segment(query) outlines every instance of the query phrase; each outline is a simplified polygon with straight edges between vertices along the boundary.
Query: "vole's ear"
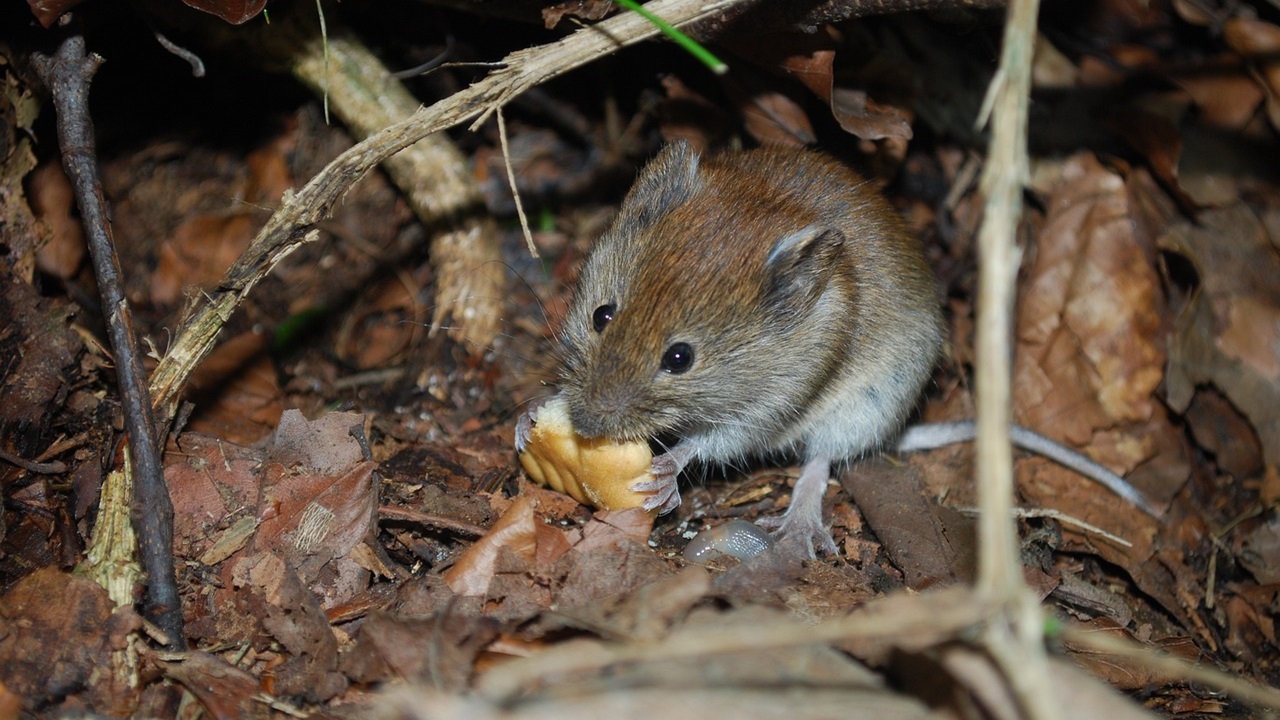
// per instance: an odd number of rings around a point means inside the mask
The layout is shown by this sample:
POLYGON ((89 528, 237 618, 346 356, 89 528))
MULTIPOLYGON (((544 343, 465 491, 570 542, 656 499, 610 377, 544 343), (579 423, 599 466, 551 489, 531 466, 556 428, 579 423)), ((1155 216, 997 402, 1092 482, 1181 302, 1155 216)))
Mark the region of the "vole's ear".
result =
POLYGON ((846 237, 839 230, 824 224, 813 224, 779 239, 770 251, 765 264, 767 282, 766 299, 772 306, 785 313, 804 313, 814 305, 825 289, 841 258, 846 237))
POLYGON ((698 170, 700 155, 687 141, 677 140, 667 144, 651 162, 643 169, 623 202, 621 213, 628 223, 639 229, 653 224, 656 220, 691 196, 699 186, 698 170))

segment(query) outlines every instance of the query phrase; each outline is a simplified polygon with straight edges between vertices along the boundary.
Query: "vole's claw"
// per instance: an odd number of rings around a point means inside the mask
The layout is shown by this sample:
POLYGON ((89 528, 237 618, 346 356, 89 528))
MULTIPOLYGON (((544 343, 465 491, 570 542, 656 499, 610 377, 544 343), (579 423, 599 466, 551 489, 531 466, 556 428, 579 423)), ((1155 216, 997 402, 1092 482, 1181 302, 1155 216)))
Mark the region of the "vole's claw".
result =
POLYGON ((515 424, 514 445, 517 452, 523 453, 530 439, 539 409, 548 402, 549 398, 539 398, 530 402, 525 412, 520 415, 515 424))
POLYGON ((660 471, 659 461, 665 459, 665 455, 654 459, 652 470, 653 479, 635 483, 630 487, 633 491, 652 494, 644 500, 642 507, 646 510, 658 509, 660 514, 665 514, 673 510, 681 504, 681 498, 679 493, 677 480, 678 470, 674 473, 665 473, 660 471))
POLYGON ((520 415, 516 422, 514 436, 514 445, 517 452, 523 453, 530 439, 534 423, 530 413, 527 412, 520 415))
POLYGON ((653 458, 650 470, 653 479, 635 483, 631 487, 635 492, 654 493, 644 501, 643 506, 645 510, 659 509, 659 514, 665 514, 673 510, 681 504, 677 480, 684 464, 675 453, 669 452, 653 458))

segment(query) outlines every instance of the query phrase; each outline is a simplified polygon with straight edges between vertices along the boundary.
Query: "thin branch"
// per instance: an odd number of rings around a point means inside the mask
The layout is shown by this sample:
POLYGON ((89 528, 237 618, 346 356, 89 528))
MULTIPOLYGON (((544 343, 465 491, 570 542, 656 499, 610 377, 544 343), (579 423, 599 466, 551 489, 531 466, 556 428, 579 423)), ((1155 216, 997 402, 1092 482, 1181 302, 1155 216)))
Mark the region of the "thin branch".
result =
POLYGON ((4 461, 31 472, 39 474, 57 474, 66 472, 67 468, 66 464, 60 461, 56 461, 45 463, 28 460, 1 450, 0 451, 0 460, 4 461))
POLYGON ((1002 616, 994 617, 982 634, 982 646, 1004 674, 1024 716, 1038 720, 1062 717, 1061 699, 1053 684, 1043 637, 1043 614, 1037 597, 1026 588, 1021 573, 1013 508, 1012 448, 1010 443, 1012 336, 1015 282, 1020 256, 1015 240, 1022 210, 1021 199, 1028 176, 1027 129, 1032 60, 1039 0, 1014 0, 1009 5, 998 72, 992 81, 984 108, 991 113, 992 139, 981 183, 986 202, 978 240, 979 268, 976 383, 978 432, 975 463, 982 514, 979 519, 979 563, 976 592, 1003 610, 1002 616))
POLYGON ((497 123, 501 148, 508 181, 521 227, 526 240, 528 250, 532 258, 540 258, 534 242, 519 192, 515 173, 511 159, 503 112, 499 109, 497 116, 497 123))
POLYGON ((181 609, 176 583, 172 552, 173 509, 164 481, 153 416, 130 310, 122 289, 121 274, 97 168, 94 134, 88 106, 90 81, 103 60, 98 55, 86 55, 84 38, 76 33, 64 39, 52 58, 37 54, 33 59, 37 71, 51 92, 57 113, 57 128, 64 169, 73 184, 99 288, 114 356, 132 465, 136 470, 137 483, 133 503, 133 524, 139 537, 141 561, 147 576, 147 590, 143 613, 171 638, 171 649, 185 649, 181 609))

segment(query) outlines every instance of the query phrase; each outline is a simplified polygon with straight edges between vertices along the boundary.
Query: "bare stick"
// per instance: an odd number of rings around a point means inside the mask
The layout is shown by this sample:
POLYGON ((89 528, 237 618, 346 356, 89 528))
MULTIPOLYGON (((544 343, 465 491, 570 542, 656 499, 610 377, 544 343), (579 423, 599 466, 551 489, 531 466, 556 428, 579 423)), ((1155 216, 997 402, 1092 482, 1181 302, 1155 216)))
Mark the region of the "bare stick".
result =
POLYGON ((35 68, 51 91, 57 114, 57 128, 64 169, 73 184, 99 288, 114 356, 132 465, 136 470, 137 485, 133 500, 133 521, 140 543, 140 556, 148 580, 144 614, 170 637, 170 650, 186 649, 172 554, 173 508, 164 481, 155 425, 129 306, 122 289, 121 274, 97 169, 94 134, 88 107, 90 81, 103 59, 96 55, 86 55, 84 38, 77 34, 65 38, 52 58, 35 55, 35 68))
POLYGON ((509 185, 517 213, 530 255, 536 259, 540 257, 534 242, 520 196, 513 166, 511 159, 503 112, 500 108, 496 115, 499 134, 499 138, 509 185))
POLYGON ((1020 569, 1013 509, 1012 451, 1010 441, 1012 335, 1015 281, 1020 257, 1015 241, 1021 210, 1021 196, 1029 174, 1026 152, 1027 117, 1038 0, 1012 0, 1008 10, 999 68, 990 86, 984 110, 990 110, 992 139, 981 182, 986 202, 979 238, 979 280, 977 334, 977 420, 976 467, 980 504, 977 594, 1005 610, 984 629, 981 643, 1008 680, 1012 692, 1026 717, 1045 720, 1061 717, 1061 700, 1050 678, 1048 660, 1043 641, 1043 617, 1037 598, 1025 587, 1020 569))

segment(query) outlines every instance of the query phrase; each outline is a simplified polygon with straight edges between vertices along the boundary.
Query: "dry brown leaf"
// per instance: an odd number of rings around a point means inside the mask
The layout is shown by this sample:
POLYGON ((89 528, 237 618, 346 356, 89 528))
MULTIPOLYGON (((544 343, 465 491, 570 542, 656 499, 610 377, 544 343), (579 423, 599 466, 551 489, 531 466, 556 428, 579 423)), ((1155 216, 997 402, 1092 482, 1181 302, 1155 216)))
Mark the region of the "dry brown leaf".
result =
POLYGON ((165 676, 181 684, 196 697, 205 711, 216 720, 231 720, 251 716, 261 706, 258 698, 261 694, 260 683, 254 675, 213 655, 197 651, 191 651, 176 658, 169 656, 153 660, 163 670, 165 676))
POLYGON ((169 239, 158 248, 157 267, 151 279, 151 300, 156 304, 170 306, 177 304, 182 300, 184 288, 191 285, 204 286, 217 282, 250 242, 262 223, 248 212, 226 215, 200 214, 188 219, 177 228, 169 239))
POLYGON ((192 374, 188 392, 197 406, 188 423, 188 429, 245 446, 261 441, 277 427, 284 411, 285 399, 277 381, 278 371, 270 352, 268 337, 260 332, 249 331, 222 342, 192 374))
POLYGON ((874 459, 861 462, 840 476, 840 482, 864 516, 896 568, 902 571, 908 587, 919 590, 938 584, 948 585, 957 582, 959 577, 972 578, 973 561, 971 537, 957 539, 967 551, 958 554, 945 532, 939 514, 941 508, 925 496, 923 479, 913 465, 894 465, 884 459, 874 459))
POLYGON ((19 581, 0 598, 0 663, 5 687, 22 698, 23 709, 29 713, 62 701, 68 694, 75 694, 96 711, 121 716, 130 716, 138 700, 139 687, 128 682, 129 675, 116 659, 123 655, 130 635, 140 629, 143 621, 128 607, 116 608, 104 589, 94 582, 47 567, 38 570, 19 581))
POLYGON ((1197 443, 1213 454, 1216 466, 1238 479, 1254 477, 1262 473, 1264 468, 1263 453, 1257 434, 1244 416, 1219 392, 1210 385, 1197 390, 1184 414, 1186 421, 1197 443))
MULTIPOLYGON (((1092 648, 1079 646, 1068 639, 1064 643, 1067 658, 1096 678, 1101 679, 1114 688, 1125 690, 1135 690, 1177 681, 1181 678, 1160 672, 1149 663, 1139 662, 1130 655, 1110 653, 1092 648)), ((1101 617, 1073 623, 1085 632, 1115 635, 1125 640, 1135 640, 1131 633, 1108 618, 1101 617)), ((1190 660, 1196 660, 1193 654, 1190 660)))
POLYGON ((261 13, 268 0, 182 0, 185 4, 196 9, 212 14, 233 25, 240 25, 261 13))
MULTIPOLYGON (((260 228, 262 220, 255 214, 259 211, 242 203, 249 203, 261 206, 274 206, 293 183, 286 153, 293 151, 291 136, 286 136, 252 152, 244 159, 248 172, 239 187, 227 188, 244 200, 213 212, 197 212, 183 217, 175 229, 157 249, 158 264, 151 278, 151 302, 161 305, 175 305, 181 300, 185 289, 192 286, 202 287, 219 281, 226 270, 239 256, 260 228)), ((205 200, 202 194, 198 194, 200 203, 205 200)))
POLYGON ((64 14, 80 4, 84 0, 28 0, 28 4, 33 14, 44 28, 50 28, 64 14))
POLYGON ((244 447, 215 438, 193 433, 184 433, 166 455, 165 479, 174 505, 174 552, 178 557, 195 558, 203 554, 236 519, 250 515, 258 507, 261 490, 258 473, 263 457, 261 450, 244 447))
POLYGON ((231 576, 234 589, 243 596, 241 602, 252 609, 255 617, 261 621, 263 629, 278 641, 287 652, 283 660, 271 668, 275 694, 299 696, 313 702, 324 701, 336 695, 346 688, 346 678, 337 671, 337 640, 320 605, 320 598, 307 587, 288 561, 275 553, 265 552, 254 556, 242 558, 231 565, 231 576))
POLYGON ((1232 131, 1240 131, 1251 121, 1264 97, 1264 92, 1255 79, 1242 72, 1238 68, 1224 67, 1220 71, 1189 75, 1177 78, 1178 85, 1190 96, 1196 106, 1198 122, 1213 128, 1232 131))
POLYGON ((531 563, 537 553, 538 527, 542 525, 536 516, 534 500, 528 496, 519 496, 498 519, 486 534, 465 551, 443 575, 446 584, 458 595, 473 596, 486 594, 498 565, 499 551, 505 549, 531 563))
POLYGON ((869 97, 865 91, 846 88, 835 88, 832 93, 831 106, 833 114, 844 131, 866 140, 879 140, 890 138, 901 140, 910 140, 913 136, 911 125, 912 116, 910 112, 892 105, 878 103, 869 97))
POLYGON ((746 130, 762 145, 801 147, 814 143, 816 139, 812 125, 800 104, 781 91, 765 89, 761 87, 750 93, 749 97, 739 104, 746 130))
MULTIPOLYGON (((1169 352, 1167 395, 1171 407, 1180 412, 1187 410, 1198 386, 1211 383, 1249 420, 1261 441, 1265 460, 1272 467, 1280 466, 1280 336, 1280 289, 1274 279, 1280 276, 1280 255, 1257 216, 1244 205, 1204 212, 1197 225, 1186 223, 1176 226, 1160 239, 1161 246, 1186 258, 1196 270, 1201 284, 1177 317, 1169 352)), ((1279 498, 1262 498, 1268 504, 1279 498)))
POLYGON ((497 637, 498 626, 489 619, 442 610, 433 616, 415 617, 404 614, 375 614, 361 624, 353 648, 343 653, 342 668, 355 682, 372 683, 413 680, 458 691, 464 690, 479 652, 497 637))
POLYGON ((607 549, 626 542, 646 544, 652 530, 654 518, 652 513, 647 512, 640 508, 629 508, 621 510, 595 512, 592 520, 583 529, 582 540, 575 545, 575 551, 582 552, 599 549, 607 549))
POLYGON ((541 12, 545 28, 550 29, 554 28, 567 16, 587 21, 597 21, 604 18, 615 6, 611 0, 567 0, 542 8, 541 12))
MULTIPOLYGON (((825 102, 831 102, 833 83, 833 63, 835 55, 834 44, 825 33, 801 36, 812 41, 813 46, 795 47, 793 42, 790 54, 777 60, 777 67, 787 75, 796 80, 825 102)), ((768 40, 762 40, 766 47, 774 47, 768 40)))
POLYGON ((1248 60, 1256 62, 1259 76, 1266 90, 1267 112, 1273 128, 1280 129, 1280 59, 1280 27, 1266 21, 1238 14, 1226 22, 1222 29, 1224 41, 1248 60))
POLYGON ((220 550, 207 558, 221 563, 223 585, 213 590, 207 602, 198 603, 192 610, 189 631, 194 637, 252 638, 265 615, 253 605, 271 600, 255 600, 232 587, 244 583, 244 561, 252 556, 261 573, 263 553, 289 563, 288 573, 304 584, 309 601, 332 607, 343 604, 368 587, 370 574, 353 555, 372 534, 377 499, 373 479, 374 463, 361 460, 359 445, 350 437, 350 427, 363 425, 359 414, 331 413, 312 424, 295 412, 278 429, 269 460, 262 451, 245 449, 216 439, 184 435, 177 449, 186 455, 185 461, 171 462, 166 470, 176 510, 175 544, 188 559, 202 558, 215 544, 220 550), (235 522, 252 518, 252 528, 235 522))
MULTIPOLYGON (((1047 199, 1048 213, 1021 285, 1014 387, 1015 413, 1020 423, 1078 450, 1127 477, 1158 508, 1168 504, 1190 476, 1184 438, 1155 394, 1164 377, 1164 299, 1148 234, 1139 230, 1151 213, 1132 209, 1124 182, 1087 155, 1068 160, 1047 199)), ((1198 583, 1182 562, 1153 563, 1150 559, 1168 546, 1155 544, 1160 524, 1079 475, 1039 458, 1026 458, 1015 468, 1020 492, 1032 506, 1051 508, 1131 542, 1129 548, 1066 524, 1062 525, 1070 548, 1096 554, 1126 570, 1138 586, 1178 618, 1187 618, 1176 587, 1195 594, 1198 583)))
MULTIPOLYGON (((844 130, 863 140, 879 140, 887 138, 911 139, 911 111, 872 100, 864 89, 835 86, 834 62, 836 58, 835 41, 825 32, 806 34, 789 32, 752 38, 753 48, 737 48, 747 60, 772 74, 786 76, 801 84, 830 107, 833 116, 844 130)), ((811 128, 808 135, 793 134, 807 144, 814 142, 811 128)), ((751 119, 748 113, 748 129, 751 119)))
POLYGON ((1198 0, 1173 0, 1172 5, 1180 18, 1185 21, 1194 25, 1205 27, 1215 25, 1218 21, 1204 4, 1198 0))
POLYGON ((82 225, 74 213, 75 204, 72 187, 61 167, 55 163, 46 163, 35 170, 29 178, 28 187, 32 209, 48 230, 48 242, 38 249, 36 259, 40 271, 65 280, 71 278, 79 271, 87 254, 87 248, 82 225))
POLYGON ((332 475, 286 471, 280 464, 268 462, 264 469, 265 491, 259 525, 251 545, 251 549, 277 552, 291 561, 304 582, 323 586, 312 588, 324 595, 324 606, 329 607, 346 601, 367 584, 369 573, 347 555, 372 532, 376 506, 376 491, 373 481, 374 462, 360 462, 346 472, 332 475))
MULTIPOLYGON (((1020 288, 1014 385, 1015 413, 1020 423, 1076 448, 1123 475, 1155 456, 1162 445, 1148 433, 1148 422, 1162 420, 1154 392, 1162 381, 1165 352, 1162 328, 1163 296, 1154 264, 1154 249, 1143 245, 1134 231, 1124 183, 1089 156, 1079 156, 1066 163, 1057 186, 1047 200, 1049 212, 1025 272, 1025 281, 1020 288)), ((1171 495, 1186 477, 1165 478, 1161 497, 1171 495)), ((1129 512, 1122 507, 1117 518, 1121 527, 1128 525, 1129 512)), ((1079 485, 1087 496, 1101 492, 1081 481, 1079 485)), ((1170 425, 1165 432, 1177 433, 1170 425)))
POLYGON ((268 453, 268 459, 287 467, 295 467, 322 474, 334 474, 347 471, 355 464, 364 459, 362 448, 354 433, 363 433, 364 415, 351 412, 329 412, 313 421, 307 420, 300 411, 292 409, 283 413, 268 453))

